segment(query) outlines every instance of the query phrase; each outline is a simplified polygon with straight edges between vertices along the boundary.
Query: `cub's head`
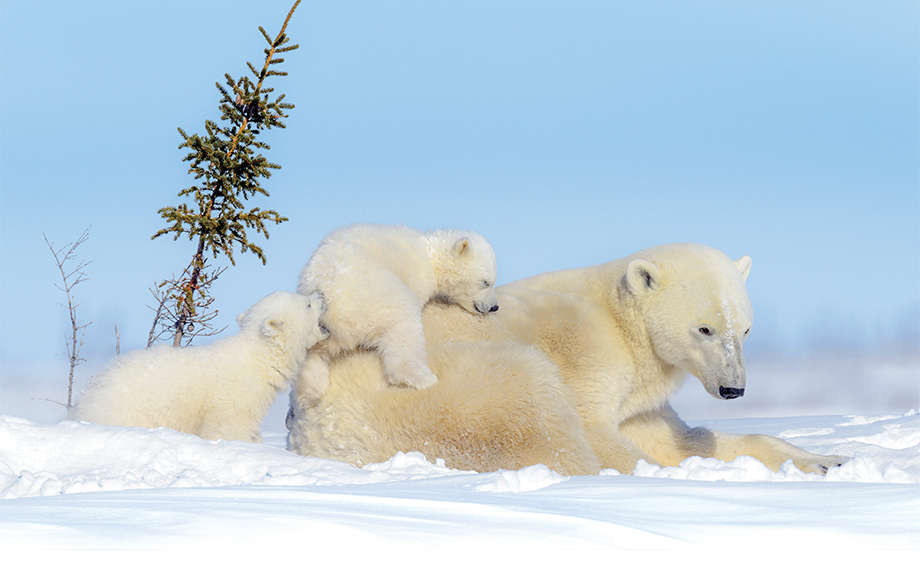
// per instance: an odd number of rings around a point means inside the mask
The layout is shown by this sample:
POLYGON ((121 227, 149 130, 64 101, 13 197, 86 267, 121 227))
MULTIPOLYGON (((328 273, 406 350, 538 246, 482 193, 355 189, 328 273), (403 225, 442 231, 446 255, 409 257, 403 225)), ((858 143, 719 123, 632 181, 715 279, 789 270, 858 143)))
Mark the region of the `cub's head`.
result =
POLYGON ((717 250, 697 244, 675 244, 650 249, 633 256, 626 268, 623 284, 636 299, 635 304, 646 326, 656 354, 668 363, 678 367, 697 377, 712 396, 721 399, 731 399, 743 396, 746 378, 742 346, 750 333, 753 314, 745 283, 753 263, 748 255, 733 261, 717 250))
POLYGON ((256 334, 264 340, 279 346, 282 350, 303 353, 328 336, 328 332, 319 322, 325 308, 324 302, 318 292, 309 296, 288 292, 278 291, 267 296, 256 303, 245 312, 237 316, 237 321, 243 332, 256 334))
POLYGON ((496 312, 499 308, 495 291, 497 273, 495 253, 490 243, 482 236, 473 231, 436 231, 430 238, 437 238, 432 241, 433 255, 437 261, 436 269, 438 273, 438 297, 449 302, 456 303, 471 313, 486 314, 496 312))

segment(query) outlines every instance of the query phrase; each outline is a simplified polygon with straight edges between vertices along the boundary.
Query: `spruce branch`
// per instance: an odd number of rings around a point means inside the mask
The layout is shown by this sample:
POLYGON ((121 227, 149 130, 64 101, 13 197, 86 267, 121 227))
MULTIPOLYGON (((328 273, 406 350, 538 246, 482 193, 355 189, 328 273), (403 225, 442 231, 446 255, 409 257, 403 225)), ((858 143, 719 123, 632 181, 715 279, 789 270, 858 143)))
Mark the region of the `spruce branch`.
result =
MULTIPOLYGON (((273 107, 267 105, 263 110, 260 93, 263 82, 269 76, 286 76, 287 72, 270 71, 270 66, 285 62, 283 58, 272 59, 276 52, 286 52, 299 48, 296 44, 289 47, 284 47, 288 40, 285 30, 293 14, 301 0, 296 0, 274 42, 260 25, 259 29, 265 39, 270 45, 271 49, 264 49, 266 59, 261 71, 257 76, 259 80, 252 93, 252 99, 247 100, 239 92, 240 102, 236 105, 250 114, 245 116, 245 120, 233 140, 227 156, 233 153, 240 138, 244 132, 249 121, 253 119, 260 123, 272 117, 264 117, 264 112, 273 107)), ((246 63, 255 75, 255 70, 251 63, 246 63)), ((250 84, 248 78, 244 77, 246 83, 250 84)))

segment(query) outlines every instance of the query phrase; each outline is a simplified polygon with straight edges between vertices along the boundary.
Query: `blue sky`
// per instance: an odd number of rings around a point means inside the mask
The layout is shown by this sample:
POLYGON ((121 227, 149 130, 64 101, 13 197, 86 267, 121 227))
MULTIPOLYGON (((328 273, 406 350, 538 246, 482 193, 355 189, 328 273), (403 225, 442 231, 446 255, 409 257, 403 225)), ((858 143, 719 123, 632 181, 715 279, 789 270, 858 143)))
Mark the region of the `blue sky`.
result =
MULTIPOLYGON (((268 265, 246 253, 218 282, 215 292, 222 325, 270 291, 295 288, 297 274, 324 234, 354 222, 404 223, 421 229, 456 227, 478 230, 497 248, 500 283, 552 270, 597 264, 658 244, 693 240, 754 261, 748 284, 756 319, 748 350, 875 345, 903 338, 917 345, 920 287, 920 40, 920 10, 916 2, 385 2, 306 1, 298 8, 287 32, 302 48, 290 54, 276 86, 296 105, 285 129, 264 134, 281 169, 265 184, 272 197, 257 202, 290 218, 263 243, 268 265)), ((176 128, 201 133, 205 119, 218 119, 216 81, 246 73, 245 61, 262 62, 260 25, 275 34, 292 1, 172 1, 141 3, 88 1, 55 4, 3 2, 0 20, 0 370, 61 366, 66 322, 56 269, 41 233, 61 247, 93 226, 81 252, 90 280, 77 287, 81 318, 91 322, 84 354, 90 364, 101 364, 114 353, 114 323, 119 325, 123 350, 143 347, 151 321, 149 286, 183 269, 193 250, 192 242, 150 238, 164 223, 155 212, 191 184, 176 128)))

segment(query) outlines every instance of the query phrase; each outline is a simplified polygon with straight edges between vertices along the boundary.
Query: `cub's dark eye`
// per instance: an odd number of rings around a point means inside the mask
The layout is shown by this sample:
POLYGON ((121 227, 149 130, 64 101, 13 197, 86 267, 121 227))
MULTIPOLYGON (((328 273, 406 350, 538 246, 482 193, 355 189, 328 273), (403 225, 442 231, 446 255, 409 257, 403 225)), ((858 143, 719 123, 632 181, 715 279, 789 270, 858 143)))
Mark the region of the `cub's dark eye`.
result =
POLYGON ((703 326, 705 327, 700 327, 698 330, 700 334, 707 336, 711 335, 712 332, 710 328, 703 326))
POLYGON ((750 332, 751 328, 749 328, 745 331, 744 335, 747 336, 750 332))
POLYGON ((483 288, 487 288, 491 287, 491 283, 490 282, 486 280, 482 280, 481 283, 483 288))

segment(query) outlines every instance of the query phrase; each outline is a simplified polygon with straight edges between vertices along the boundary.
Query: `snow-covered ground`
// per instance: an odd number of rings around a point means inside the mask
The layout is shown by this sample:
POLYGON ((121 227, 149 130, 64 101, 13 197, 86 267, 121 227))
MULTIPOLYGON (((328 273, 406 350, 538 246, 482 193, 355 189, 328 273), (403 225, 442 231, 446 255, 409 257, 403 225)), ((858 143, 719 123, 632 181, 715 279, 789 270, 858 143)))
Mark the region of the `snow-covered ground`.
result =
MULTIPOLYGON (((562 477, 539 465, 516 471, 477 473, 452 470, 410 452, 365 468, 287 453, 281 429, 266 430, 264 444, 207 441, 165 429, 118 428, 65 421, 54 423, 23 418, 27 413, 0 415, 0 569, 11 570, 12 562, 34 570, 130 566, 141 575, 172 573, 183 555, 183 570, 239 576, 285 570, 307 575, 323 572, 360 576, 391 575, 462 577, 517 573, 550 575, 586 572, 612 574, 627 563, 641 572, 706 570, 708 576, 798 577, 804 571, 825 575, 878 574, 886 569, 910 576, 920 554, 920 415, 915 407, 887 413, 803 415, 801 406, 785 417, 687 421, 725 431, 771 433, 816 453, 848 455, 854 459, 822 476, 804 474, 788 463, 778 474, 747 457, 729 463, 692 457, 678 467, 658 468, 643 463, 630 475, 608 471, 596 476, 562 477), (62 558, 48 556, 48 550, 68 550, 62 558)), ((895 373, 906 381, 906 397, 917 384, 913 362, 895 373)), ((680 397, 706 402, 701 386, 690 380, 680 397)), ((705 409, 676 407, 686 417, 699 417, 705 409)))

